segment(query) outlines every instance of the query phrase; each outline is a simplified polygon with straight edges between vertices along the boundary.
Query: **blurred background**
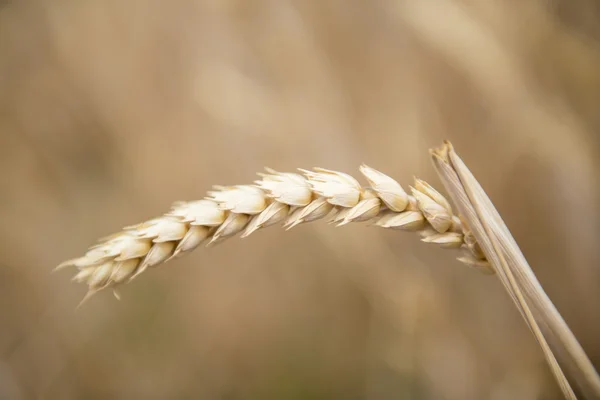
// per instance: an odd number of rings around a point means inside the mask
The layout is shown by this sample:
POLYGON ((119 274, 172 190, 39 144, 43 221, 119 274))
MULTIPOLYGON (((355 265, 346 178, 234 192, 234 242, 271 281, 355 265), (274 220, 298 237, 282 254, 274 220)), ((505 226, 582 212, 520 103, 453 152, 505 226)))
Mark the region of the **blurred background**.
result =
POLYGON ((337 229, 319 221, 284 232, 276 227, 191 254, 144 275, 121 290, 121 303, 106 291, 75 311, 87 288, 70 283, 70 272, 49 273, 61 261, 82 254, 97 238, 167 211, 174 200, 201 199, 213 184, 251 183, 265 164, 282 171, 320 166, 357 175, 362 161, 409 185, 415 175, 441 187, 428 158, 428 149, 449 138, 498 207, 542 283, 597 367, 600 363, 600 249, 598 245, 600 190, 600 5, 597 1, 355 0, 200 0, 146 1, 5 0, 0 2, 0 399, 558 399, 562 397, 533 338, 497 279, 480 274, 455 261, 456 253, 420 243, 416 235, 380 230, 359 224, 337 229))

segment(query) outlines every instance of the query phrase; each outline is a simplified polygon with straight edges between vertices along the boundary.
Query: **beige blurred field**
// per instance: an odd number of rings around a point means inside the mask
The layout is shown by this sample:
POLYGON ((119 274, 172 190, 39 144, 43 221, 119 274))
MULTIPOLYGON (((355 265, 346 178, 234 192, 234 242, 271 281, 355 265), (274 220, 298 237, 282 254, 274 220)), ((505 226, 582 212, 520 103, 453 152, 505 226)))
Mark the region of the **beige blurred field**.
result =
POLYGON ((148 1, 3 0, 0 9, 0 399, 366 399, 557 399, 561 397, 535 342, 498 281, 455 262, 456 254, 421 243, 413 235, 358 225, 336 229, 324 223, 307 224, 286 232, 276 227, 194 253, 148 273, 121 290, 122 302, 103 292, 75 311, 86 287, 71 284, 69 272, 50 273, 55 264, 80 254, 99 237, 167 211, 172 201, 201 198, 213 184, 250 183, 265 165, 281 170, 321 166, 357 175, 362 161, 409 185, 415 175, 441 186, 428 160, 428 149, 449 138, 494 201, 545 288, 598 368, 600 363, 600 4, 594 1, 490 0, 200 0, 148 1))

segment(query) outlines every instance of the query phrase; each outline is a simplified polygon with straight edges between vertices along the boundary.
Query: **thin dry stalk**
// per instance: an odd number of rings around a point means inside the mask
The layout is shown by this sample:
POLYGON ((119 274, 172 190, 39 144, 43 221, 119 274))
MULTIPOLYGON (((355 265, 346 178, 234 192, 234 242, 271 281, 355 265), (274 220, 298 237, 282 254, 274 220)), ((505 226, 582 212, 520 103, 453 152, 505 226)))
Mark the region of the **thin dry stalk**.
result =
POLYGON ((502 219, 485 192, 461 159, 454 151, 450 143, 446 142, 442 148, 432 151, 432 158, 438 173, 460 212, 464 225, 471 229, 484 254, 493 267, 502 283, 535 336, 558 383, 566 398, 575 399, 576 397, 557 360, 557 355, 561 357, 561 362, 570 368, 572 377, 577 383, 587 398, 600 398, 600 378, 581 346, 543 289, 502 219))

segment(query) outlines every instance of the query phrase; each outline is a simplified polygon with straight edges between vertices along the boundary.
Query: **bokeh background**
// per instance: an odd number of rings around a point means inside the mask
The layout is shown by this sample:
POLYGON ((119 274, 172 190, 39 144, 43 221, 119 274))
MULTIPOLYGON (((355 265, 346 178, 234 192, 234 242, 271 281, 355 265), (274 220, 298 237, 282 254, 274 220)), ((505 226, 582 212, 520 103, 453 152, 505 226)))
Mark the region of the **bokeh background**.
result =
POLYGON ((335 229, 323 223, 304 225, 285 233, 276 227, 196 252, 148 273, 121 290, 122 302, 103 292, 75 311, 86 287, 69 283, 69 272, 49 273, 59 262, 83 253, 97 238, 166 211, 174 200, 200 199, 213 184, 250 183, 265 165, 281 170, 319 166, 355 174, 362 161, 408 185, 416 174, 440 188, 426 151, 449 138, 495 202, 545 288, 595 363, 600 366, 600 173, 600 3, 592 0, 419 0, 201 0, 145 1, 3 0, 0 9, 0 399, 557 399, 561 396, 532 337, 497 280, 478 273, 453 260, 457 254, 418 242, 417 236, 358 225, 335 229))

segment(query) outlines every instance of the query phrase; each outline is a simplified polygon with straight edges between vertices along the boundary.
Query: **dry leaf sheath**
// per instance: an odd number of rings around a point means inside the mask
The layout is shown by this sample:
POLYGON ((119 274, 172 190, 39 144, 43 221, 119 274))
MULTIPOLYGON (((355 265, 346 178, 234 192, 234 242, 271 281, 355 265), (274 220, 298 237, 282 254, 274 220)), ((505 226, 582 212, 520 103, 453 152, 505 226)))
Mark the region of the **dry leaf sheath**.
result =
POLYGON ((460 261, 486 272, 492 272, 477 243, 473 240, 470 232, 464 230, 460 219, 454 215, 449 202, 427 183, 417 179, 410 195, 392 178, 364 164, 360 169, 370 186, 364 189, 351 175, 319 168, 312 170, 299 170, 303 173, 282 173, 268 168, 253 185, 215 186, 205 199, 187 202, 176 202, 168 213, 140 224, 126 227, 121 232, 104 238, 81 257, 66 261, 56 268, 75 267, 79 270, 73 280, 86 283, 89 288, 86 298, 101 290, 129 282, 146 270, 195 249, 202 243, 213 244, 240 233, 243 238, 262 228, 280 223, 288 229, 300 224, 332 216, 330 221, 339 226, 352 222, 370 221, 379 227, 420 232, 423 242, 436 244, 444 248, 465 248, 460 261))
POLYGON ((458 208, 464 225, 471 229, 485 256, 493 267, 502 283, 536 338, 557 381, 566 398, 572 399, 576 397, 560 365, 567 367, 573 380, 575 380, 586 398, 595 399, 600 398, 600 378, 577 340, 543 289, 502 219, 483 189, 448 142, 441 148, 431 151, 433 162, 445 186, 458 208))

